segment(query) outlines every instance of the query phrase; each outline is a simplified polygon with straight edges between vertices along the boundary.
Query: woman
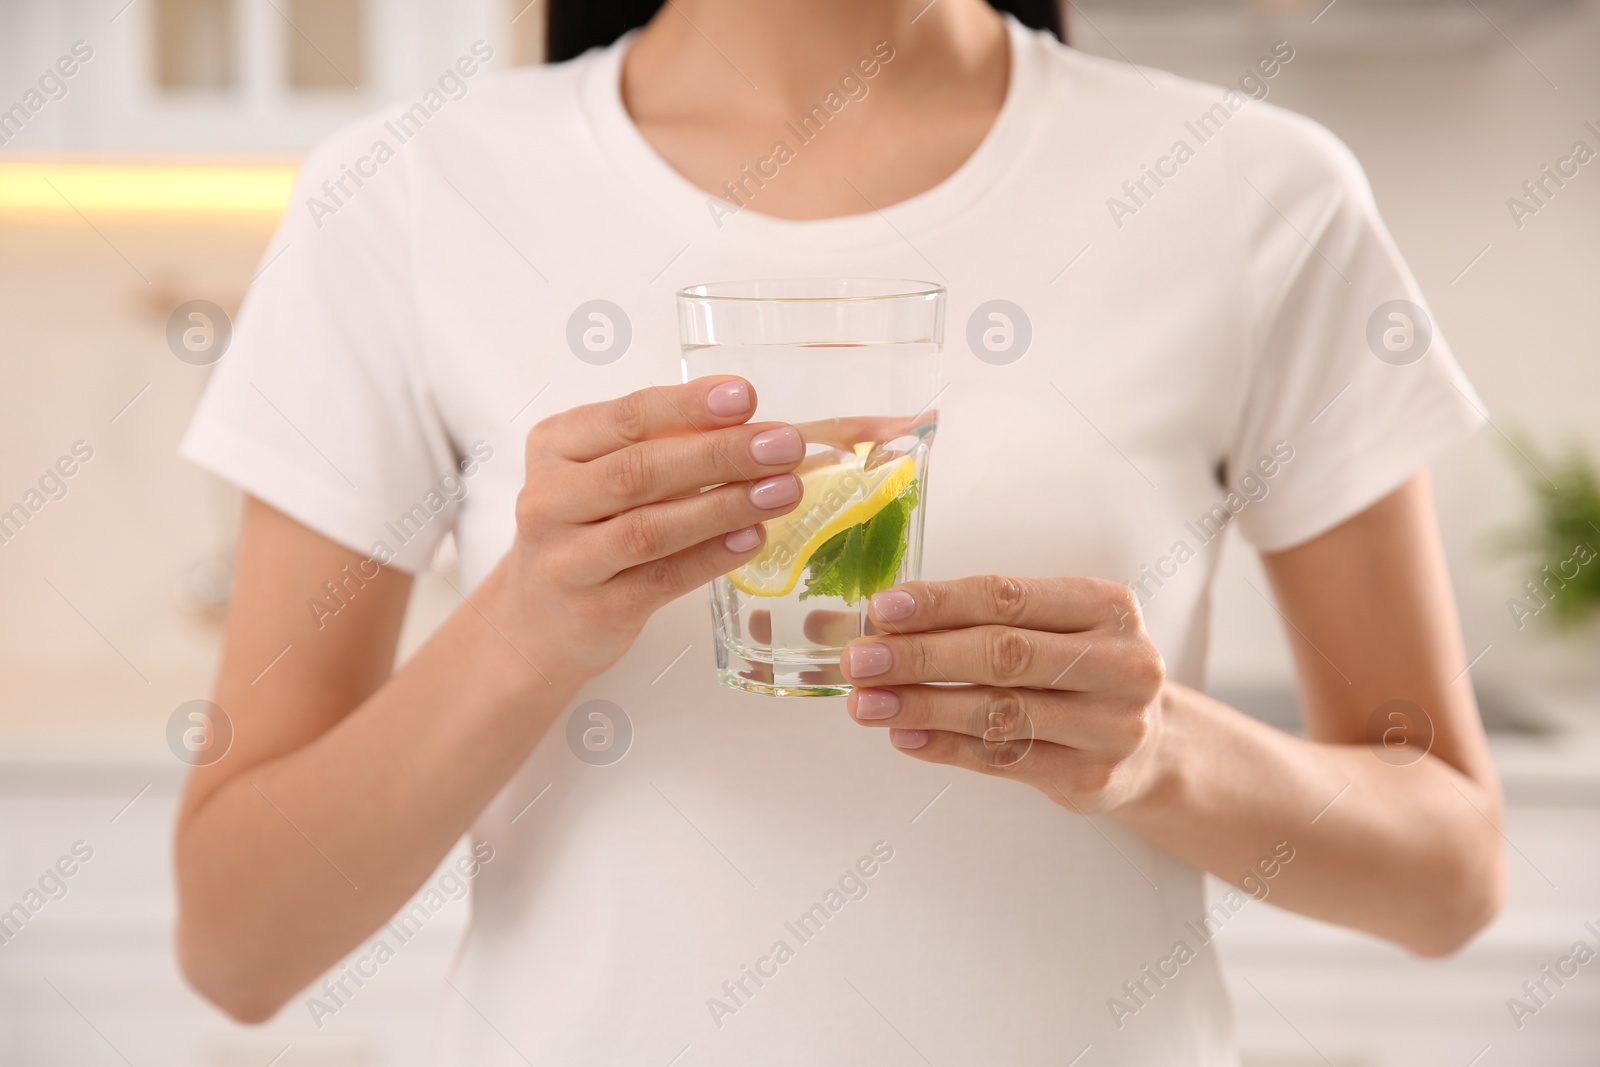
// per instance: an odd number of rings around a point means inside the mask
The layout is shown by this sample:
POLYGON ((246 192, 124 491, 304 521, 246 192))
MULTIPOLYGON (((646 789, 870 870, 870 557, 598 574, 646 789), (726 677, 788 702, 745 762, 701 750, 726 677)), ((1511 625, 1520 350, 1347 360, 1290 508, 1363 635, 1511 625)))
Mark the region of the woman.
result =
MULTIPOLYGON (((464 54, 456 94, 357 124, 314 153, 184 448, 247 492, 238 577, 216 697, 236 730, 228 757, 193 774, 177 828, 181 960, 194 985, 237 1019, 264 1020, 351 950, 371 944, 464 833, 473 835, 473 922, 445 997, 438 1063, 1067 1063, 1236 1063, 1211 935, 1252 896, 1435 956, 1455 951, 1495 914, 1503 888, 1499 794, 1478 724, 1431 509, 1425 466, 1480 419, 1348 152, 1320 127, 1254 99, 1080 54, 975 0, 672 1, 637 32, 566 63, 490 76, 464 54), (678 381, 673 290, 706 280, 787 276, 932 277, 949 285, 951 338, 922 580, 873 598, 884 631, 846 650, 849 700, 769 702, 715 685, 701 585, 757 553, 765 520, 793 509, 802 444, 737 377, 678 381), (1259 548, 1296 657, 1308 737, 1281 734, 1202 694, 1207 605, 1225 524, 1259 548), (466 599, 398 671, 391 670, 412 580, 453 528, 466 599), (577 707, 595 698, 617 706, 609 728, 632 731, 625 758, 599 766, 568 740, 577 707), (964 337, 996 298, 1013 303, 1032 339, 1003 358, 964 337), (593 299, 614 303, 605 359, 566 341, 593 299), (1201 871, 1241 887, 1207 909, 1201 871)), ((1262 58, 1252 77, 1282 77, 1292 46, 1262 58)), ((589 45, 556 17, 558 55, 589 45)))

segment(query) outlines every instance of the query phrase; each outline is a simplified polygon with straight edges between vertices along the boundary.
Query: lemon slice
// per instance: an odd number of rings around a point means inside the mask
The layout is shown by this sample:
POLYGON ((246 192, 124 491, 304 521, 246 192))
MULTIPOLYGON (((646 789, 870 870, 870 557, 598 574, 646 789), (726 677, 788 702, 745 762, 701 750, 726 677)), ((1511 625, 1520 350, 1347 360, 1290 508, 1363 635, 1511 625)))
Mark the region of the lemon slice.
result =
POLYGON ((915 460, 909 455, 867 470, 863 466, 874 445, 868 441, 855 446, 855 459, 798 472, 804 492, 797 508, 781 518, 766 522, 767 542, 759 555, 727 576, 738 590, 753 596, 773 597, 786 595, 794 589, 805 566, 820 546, 839 532, 869 520, 903 492, 915 477, 915 460))

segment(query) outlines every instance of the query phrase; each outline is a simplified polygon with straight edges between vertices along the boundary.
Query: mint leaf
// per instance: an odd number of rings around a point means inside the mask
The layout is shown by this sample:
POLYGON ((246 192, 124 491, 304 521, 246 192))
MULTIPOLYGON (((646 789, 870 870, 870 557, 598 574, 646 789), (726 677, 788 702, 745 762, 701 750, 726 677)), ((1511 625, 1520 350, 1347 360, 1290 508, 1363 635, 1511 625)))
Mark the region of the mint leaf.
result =
POLYGON ((908 526, 910 509, 897 499, 864 524, 862 551, 858 561, 857 588, 859 595, 869 596, 893 584, 906 548, 906 531, 908 526))
POLYGON ((847 528, 832 537, 820 546, 809 561, 809 565, 813 572, 820 574, 829 570, 837 563, 845 547, 850 530, 847 528))
POLYGON ((800 600, 812 596, 845 596, 845 559, 852 535, 859 537, 861 526, 857 525, 842 531, 823 544, 808 563, 808 574, 806 588, 800 595, 800 600))
POLYGON ((821 545, 809 561, 805 589, 798 595, 801 600, 816 596, 838 596, 853 606, 862 596, 869 596, 893 585, 904 556, 911 512, 919 502, 917 484, 914 480, 894 499, 870 519, 840 532, 821 545))

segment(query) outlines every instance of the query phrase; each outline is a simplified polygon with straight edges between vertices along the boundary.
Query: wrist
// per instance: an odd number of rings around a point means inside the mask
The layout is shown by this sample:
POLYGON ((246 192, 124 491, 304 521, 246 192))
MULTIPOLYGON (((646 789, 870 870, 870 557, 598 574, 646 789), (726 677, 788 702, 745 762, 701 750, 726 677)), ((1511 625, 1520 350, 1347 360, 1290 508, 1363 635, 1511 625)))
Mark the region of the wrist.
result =
POLYGON ((1192 753, 1193 747, 1185 740, 1193 707, 1190 689, 1168 681, 1163 683, 1152 710, 1154 728, 1144 747, 1135 758, 1139 763, 1130 795, 1115 811, 1132 822, 1159 816, 1181 808, 1189 791, 1188 772, 1190 764, 1184 757, 1186 752, 1192 753))
POLYGON ((561 704, 599 672, 586 669, 579 658, 562 652, 560 636, 532 607, 542 598, 528 596, 522 584, 514 579, 508 555, 475 588, 464 597, 456 612, 463 633, 470 634, 482 667, 490 676, 484 680, 504 690, 508 696, 542 700, 561 695, 561 704))

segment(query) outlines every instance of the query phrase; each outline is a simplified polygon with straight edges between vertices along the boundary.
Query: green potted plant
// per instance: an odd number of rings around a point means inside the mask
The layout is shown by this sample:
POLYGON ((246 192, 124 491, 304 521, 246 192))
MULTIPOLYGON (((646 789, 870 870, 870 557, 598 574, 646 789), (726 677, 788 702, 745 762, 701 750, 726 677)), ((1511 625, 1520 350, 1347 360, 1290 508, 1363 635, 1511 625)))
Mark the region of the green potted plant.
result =
POLYGON ((1535 514, 1527 524, 1508 537, 1507 547, 1532 560, 1534 570, 1524 583, 1520 596, 1509 598, 1507 605, 1517 629, 1524 629, 1537 621, 1568 632, 1593 628, 1600 617, 1600 471, 1580 446, 1573 445, 1561 458, 1540 456, 1529 444, 1518 451, 1536 456, 1525 465, 1525 479, 1535 503, 1535 514))

